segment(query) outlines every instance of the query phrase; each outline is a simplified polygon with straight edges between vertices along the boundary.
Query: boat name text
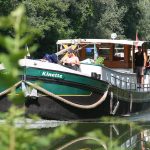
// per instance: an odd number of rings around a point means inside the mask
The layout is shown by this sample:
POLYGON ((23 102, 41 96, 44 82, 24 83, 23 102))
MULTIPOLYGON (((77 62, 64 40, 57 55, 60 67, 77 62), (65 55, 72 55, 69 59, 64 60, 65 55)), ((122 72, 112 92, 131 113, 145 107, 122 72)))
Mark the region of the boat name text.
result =
POLYGON ((43 73, 42 71, 42 76, 50 77, 54 78, 58 78, 63 79, 63 75, 58 73, 52 73, 45 71, 43 73))

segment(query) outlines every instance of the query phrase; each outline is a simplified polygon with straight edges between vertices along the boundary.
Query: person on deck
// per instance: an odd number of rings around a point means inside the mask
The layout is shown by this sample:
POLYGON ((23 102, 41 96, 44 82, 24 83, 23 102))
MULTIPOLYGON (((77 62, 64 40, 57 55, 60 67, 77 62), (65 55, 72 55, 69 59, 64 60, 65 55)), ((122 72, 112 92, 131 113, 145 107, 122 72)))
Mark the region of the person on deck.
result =
POLYGON ((146 66, 147 59, 146 54, 140 45, 139 47, 138 45, 138 50, 135 54, 135 71, 137 75, 137 82, 139 85, 140 88, 144 83, 144 70, 146 66))
POLYGON ((46 61, 54 63, 58 63, 58 58, 56 54, 55 53, 53 54, 45 54, 43 58, 40 60, 45 61, 46 61))
POLYGON ((145 75, 150 75, 150 57, 148 56, 147 55, 147 60, 146 64, 145 75))
POLYGON ((79 59, 75 54, 74 50, 69 50, 66 57, 64 58, 62 62, 64 66, 65 66, 72 69, 77 70, 79 70, 80 63, 79 59))

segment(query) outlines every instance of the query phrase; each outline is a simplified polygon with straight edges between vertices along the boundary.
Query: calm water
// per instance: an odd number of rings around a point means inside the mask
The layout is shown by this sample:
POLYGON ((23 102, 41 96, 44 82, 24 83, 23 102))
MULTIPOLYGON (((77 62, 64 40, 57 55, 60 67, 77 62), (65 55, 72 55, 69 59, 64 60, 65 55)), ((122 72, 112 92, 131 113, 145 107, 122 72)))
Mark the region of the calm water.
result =
POLYGON ((62 136, 56 140, 53 141, 53 144, 49 145, 48 150, 101 150, 105 149, 104 150, 108 148, 112 150, 116 150, 115 149, 114 147, 118 146, 119 148, 118 150, 122 148, 124 148, 128 150, 146 150, 150 149, 150 127, 149 123, 150 119, 150 111, 139 115, 135 115, 123 118, 123 120, 119 118, 104 118, 103 120, 87 121, 76 121, 72 122, 58 121, 50 121, 44 122, 45 126, 44 128, 44 126, 39 130, 40 134, 45 134, 52 133, 52 135, 55 130, 58 130, 63 127, 71 131, 75 131, 75 134, 70 135, 66 133, 62 136), (130 123, 126 123, 128 120, 132 122, 130 123), (116 140, 119 143, 115 144, 116 140))

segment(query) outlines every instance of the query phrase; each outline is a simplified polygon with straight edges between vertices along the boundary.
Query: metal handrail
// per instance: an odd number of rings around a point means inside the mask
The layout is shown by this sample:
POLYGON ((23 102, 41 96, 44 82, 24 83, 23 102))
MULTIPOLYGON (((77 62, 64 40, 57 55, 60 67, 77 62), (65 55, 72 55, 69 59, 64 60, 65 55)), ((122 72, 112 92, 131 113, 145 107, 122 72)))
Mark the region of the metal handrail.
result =
POLYGON ((139 85, 136 83, 130 82, 123 80, 120 79, 114 76, 111 76, 110 83, 113 85, 122 89, 134 90, 143 91, 150 91, 150 84, 142 84, 140 88, 139 85), (122 83, 126 84, 125 85, 123 88, 122 83))

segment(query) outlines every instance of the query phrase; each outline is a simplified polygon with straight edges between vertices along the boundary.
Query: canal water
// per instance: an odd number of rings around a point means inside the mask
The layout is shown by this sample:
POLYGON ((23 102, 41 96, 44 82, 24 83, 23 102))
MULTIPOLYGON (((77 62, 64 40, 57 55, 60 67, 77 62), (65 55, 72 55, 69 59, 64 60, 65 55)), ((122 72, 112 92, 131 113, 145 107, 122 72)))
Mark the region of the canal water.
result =
POLYGON ((39 128, 38 131, 40 135, 44 135, 51 134, 57 137, 52 142, 47 148, 47 150, 119 150, 123 149, 128 150, 149 150, 150 148, 150 112, 144 112, 146 113, 131 115, 133 116, 119 117, 121 118, 113 117, 111 118, 105 117, 98 120, 75 121, 59 121, 53 120, 48 121, 43 119, 42 124, 38 123, 32 126, 39 128), (57 134, 56 133, 61 135, 60 137, 55 135, 57 134))

